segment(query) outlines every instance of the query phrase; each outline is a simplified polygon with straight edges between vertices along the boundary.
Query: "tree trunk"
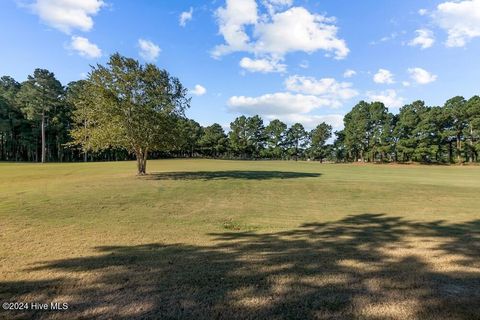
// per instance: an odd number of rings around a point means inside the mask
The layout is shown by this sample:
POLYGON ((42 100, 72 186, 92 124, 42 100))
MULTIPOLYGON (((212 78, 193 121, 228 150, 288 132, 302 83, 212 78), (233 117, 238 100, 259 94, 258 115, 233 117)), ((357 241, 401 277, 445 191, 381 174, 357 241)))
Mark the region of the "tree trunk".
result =
POLYGON ((144 150, 140 149, 136 152, 137 164, 137 175, 145 175, 146 173, 146 167, 148 154, 148 150, 146 149, 144 150))
POLYGON ((45 114, 46 113, 42 112, 41 125, 41 143, 42 147, 41 152, 41 162, 44 163, 46 162, 46 155, 45 136, 45 114))
POLYGON ((461 138, 460 134, 457 134, 456 141, 456 147, 457 159, 457 163, 461 163, 462 162, 461 155, 461 147, 462 149, 461 142, 461 138))
POLYGON ((470 162, 473 163, 474 161, 475 153, 474 149, 473 134, 473 128, 470 124, 470 154, 471 152, 470 162))
MULTIPOLYGON (((87 121, 85 118, 84 123, 84 141, 86 144, 87 140, 87 121)), ((88 153, 85 148, 84 153, 84 162, 87 162, 88 160, 88 153)))
POLYGON ((453 161, 453 154, 452 145, 452 141, 449 141, 449 148, 448 152, 449 156, 449 162, 452 163, 453 161))

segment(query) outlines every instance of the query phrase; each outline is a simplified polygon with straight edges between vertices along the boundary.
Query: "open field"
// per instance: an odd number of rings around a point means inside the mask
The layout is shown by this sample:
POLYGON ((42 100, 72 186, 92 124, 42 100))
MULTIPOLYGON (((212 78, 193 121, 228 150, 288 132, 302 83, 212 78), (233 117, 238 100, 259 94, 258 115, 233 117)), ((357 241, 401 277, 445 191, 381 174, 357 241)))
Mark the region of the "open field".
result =
POLYGON ((68 311, 0 311, 0 318, 17 319, 31 318, 68 319, 93 317, 119 319, 142 318, 211 318, 430 319, 480 319, 480 167, 373 165, 325 165, 303 162, 250 162, 203 160, 150 160, 147 168, 152 174, 143 178, 135 177, 135 162, 58 164, 16 164, 0 163, 0 302, 68 302, 68 311))

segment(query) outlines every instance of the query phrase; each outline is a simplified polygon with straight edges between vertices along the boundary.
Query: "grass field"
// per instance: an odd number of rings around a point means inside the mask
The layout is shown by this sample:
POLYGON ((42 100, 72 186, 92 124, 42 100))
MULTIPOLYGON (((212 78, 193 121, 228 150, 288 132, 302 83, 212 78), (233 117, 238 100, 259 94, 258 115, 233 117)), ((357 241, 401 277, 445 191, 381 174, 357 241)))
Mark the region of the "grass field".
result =
POLYGON ((135 177, 135 162, 72 164, 0 164, 0 302, 66 302, 70 307, 65 311, 0 311, 0 318, 15 319, 33 318, 68 319, 95 317, 105 319, 155 318, 174 319, 248 318, 301 319, 480 319, 480 167, 373 165, 324 165, 306 162, 254 162, 199 160, 148 161, 148 169, 152 174, 143 178, 135 177))

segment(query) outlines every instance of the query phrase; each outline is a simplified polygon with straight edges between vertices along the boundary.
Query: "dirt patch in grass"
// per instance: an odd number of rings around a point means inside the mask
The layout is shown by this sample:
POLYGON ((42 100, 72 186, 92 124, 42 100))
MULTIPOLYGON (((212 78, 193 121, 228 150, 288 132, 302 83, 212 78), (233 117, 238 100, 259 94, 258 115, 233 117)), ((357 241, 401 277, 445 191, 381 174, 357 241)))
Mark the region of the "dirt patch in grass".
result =
POLYGON ((257 226, 250 225, 243 223, 242 223, 229 219, 230 220, 225 220, 222 225, 224 229, 232 231, 254 231, 259 229, 259 227, 257 226))

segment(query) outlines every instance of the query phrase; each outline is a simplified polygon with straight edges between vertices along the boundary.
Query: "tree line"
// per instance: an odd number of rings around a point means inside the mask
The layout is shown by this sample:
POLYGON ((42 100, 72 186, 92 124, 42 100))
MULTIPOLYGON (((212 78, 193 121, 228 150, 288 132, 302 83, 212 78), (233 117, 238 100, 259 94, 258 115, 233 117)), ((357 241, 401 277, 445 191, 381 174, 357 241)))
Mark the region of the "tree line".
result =
POLYGON ((277 119, 265 123, 260 116, 241 116, 232 121, 228 132, 218 123, 205 127, 193 120, 185 117, 184 111, 190 104, 188 93, 179 80, 152 64, 143 65, 132 59, 114 53, 106 65, 93 66, 87 79, 71 82, 64 87, 49 70, 37 69, 22 84, 7 75, 0 78, 0 161, 93 161, 137 159, 140 172, 144 173, 147 158, 178 157, 200 157, 250 159, 295 159, 342 162, 360 161, 369 162, 399 162, 448 163, 478 162, 480 149, 480 97, 476 96, 468 99, 458 96, 450 99, 442 106, 428 106, 422 101, 416 101, 401 108, 398 114, 391 113, 383 103, 360 101, 344 118, 344 129, 333 133, 330 125, 323 122, 308 132, 300 122, 289 126, 277 119))

